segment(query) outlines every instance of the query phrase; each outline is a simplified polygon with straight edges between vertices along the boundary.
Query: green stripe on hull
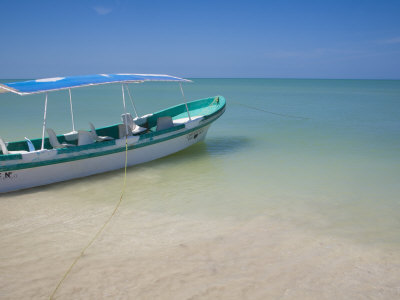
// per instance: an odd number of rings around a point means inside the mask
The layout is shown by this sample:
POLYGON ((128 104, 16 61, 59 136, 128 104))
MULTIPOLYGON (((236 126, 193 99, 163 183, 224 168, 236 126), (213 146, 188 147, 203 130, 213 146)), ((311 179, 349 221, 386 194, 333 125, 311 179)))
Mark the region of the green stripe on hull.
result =
MULTIPOLYGON (((125 146, 116 149, 112 149, 104 151, 92 153, 88 153, 83 155, 76 156, 43 161, 39 162, 23 163, 11 165, 0 167, 0 172, 7 171, 13 171, 18 170, 38 167, 55 164, 63 163, 71 161, 86 159, 94 157, 102 156, 126 151, 125 150, 125 146)), ((209 125, 219 117, 224 112, 225 108, 225 101, 223 98, 223 105, 216 111, 210 115, 205 117, 205 119, 209 120, 198 126, 194 128, 190 129, 162 138, 153 140, 153 137, 158 135, 168 133, 165 131, 160 132, 160 134, 150 135, 146 137, 150 140, 146 142, 142 142, 141 143, 139 139, 139 144, 128 146, 128 150, 130 150, 147 146, 159 143, 179 137, 190 133, 209 125), (217 115, 217 118, 210 120, 209 119, 217 115)), ((69 148, 58 149, 57 152, 59 154, 65 153, 78 152, 81 150, 93 149, 85 146, 93 146, 91 145, 86 145, 84 146, 78 146, 73 148, 67 149, 69 148), (75 150, 79 148, 79 151, 67 151, 73 149, 75 150), (87 147, 84 149, 79 147, 87 147)), ((101 142, 101 146, 93 147, 98 148, 106 146, 115 145, 115 140, 109 142, 105 142, 101 142), (104 143, 109 143, 106 145, 102 144, 104 143)), ((175 126, 172 131, 179 131, 183 129, 185 125, 175 126)))
POLYGON ((18 160, 22 159, 22 155, 20 154, 10 154, 8 155, 1 155, 0 157, 0 161, 17 160, 18 160))

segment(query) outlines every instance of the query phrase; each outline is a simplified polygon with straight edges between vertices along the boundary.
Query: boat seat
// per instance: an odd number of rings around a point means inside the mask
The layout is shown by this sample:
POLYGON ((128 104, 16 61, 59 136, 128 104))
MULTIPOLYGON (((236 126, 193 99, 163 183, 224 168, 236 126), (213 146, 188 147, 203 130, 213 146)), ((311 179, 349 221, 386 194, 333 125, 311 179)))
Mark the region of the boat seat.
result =
POLYGON ((29 140, 26 136, 25 139, 27 143, 29 151, 29 152, 33 152, 36 151, 34 146, 30 139, 29 140))
POLYGON ((74 131, 76 130, 66 133, 63 134, 66 142, 70 142, 77 141, 78 139, 78 131, 74 131))
POLYGON ((134 118, 133 120, 136 125, 143 127, 148 128, 148 118, 154 114, 147 114, 142 116, 134 118))
POLYGON ((78 132, 78 146, 86 145, 91 144, 93 144, 95 141, 92 136, 91 132, 80 130, 78 132))
POLYGON ((3 155, 14 154, 20 154, 29 153, 26 151, 9 151, 7 148, 6 144, 0 136, 0 147, 2 151, 3 155))
POLYGON ((65 143, 61 143, 59 142, 55 133, 53 129, 49 128, 46 129, 49 137, 49 141, 52 147, 55 149, 70 147, 74 147, 77 145, 65 143))
POLYGON ((133 135, 137 135, 142 133, 148 130, 147 129, 147 128, 136 125, 134 129, 132 131, 133 135))
POLYGON ((96 130, 94 126, 90 121, 89 124, 91 129, 90 133, 94 141, 99 142, 112 140, 115 138, 108 136, 98 136, 96 132, 96 130))
MULTIPOLYGON (((173 120, 173 124, 175 125, 179 125, 189 122, 189 118, 187 117, 183 118, 181 118, 173 120)), ((196 120, 201 119, 204 117, 202 116, 192 116, 191 119, 191 121, 195 121, 196 120)))
POLYGON ((157 120, 157 124, 156 131, 165 130, 173 127, 174 125, 171 117, 170 116, 167 116, 163 117, 159 117, 157 120))
MULTIPOLYGON (((118 136, 120 139, 125 137, 126 135, 127 137, 126 131, 127 133, 126 125, 122 124, 118 124, 118 136)), ((129 126, 128 128, 128 136, 131 136, 132 134, 129 129, 129 126)))
MULTIPOLYGON (((139 126, 140 125, 136 124, 131 114, 130 113, 126 113, 121 115, 121 119, 124 125, 128 127, 128 135, 134 134, 135 135, 139 134, 145 131, 147 131, 147 128, 139 126)), ((123 134, 124 137, 126 134, 126 128, 123 134)))

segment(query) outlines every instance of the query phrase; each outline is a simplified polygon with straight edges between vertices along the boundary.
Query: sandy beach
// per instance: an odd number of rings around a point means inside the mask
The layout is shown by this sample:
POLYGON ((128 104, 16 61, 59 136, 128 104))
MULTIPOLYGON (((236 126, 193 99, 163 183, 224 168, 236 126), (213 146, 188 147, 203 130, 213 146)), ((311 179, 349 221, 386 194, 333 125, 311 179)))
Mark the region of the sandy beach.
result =
MULTIPOLYGON (((400 257, 398 249, 380 249, 374 245, 360 244, 345 239, 315 234, 312 229, 305 231, 273 216, 240 220, 230 217, 219 219, 173 215, 129 208, 125 203, 106 231, 79 261, 57 293, 54 299, 265 299, 397 299, 400 295, 400 257)), ((108 215, 112 205, 112 201, 94 210, 90 206, 83 207, 73 216, 67 199, 58 199, 57 205, 50 205, 52 199, 48 199, 49 206, 46 211, 36 210, 32 207, 26 212, 27 203, 17 197, 13 211, 9 208, 8 217, 1 217, 0 287, 2 299, 47 299, 73 260, 108 215)))

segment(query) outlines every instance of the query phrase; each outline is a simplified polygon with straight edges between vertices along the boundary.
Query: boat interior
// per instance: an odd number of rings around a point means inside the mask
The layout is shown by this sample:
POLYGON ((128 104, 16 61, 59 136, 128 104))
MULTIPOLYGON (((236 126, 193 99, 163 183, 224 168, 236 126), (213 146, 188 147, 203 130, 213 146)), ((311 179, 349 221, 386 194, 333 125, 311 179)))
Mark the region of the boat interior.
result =
MULTIPOLYGON (((83 150, 111 145, 115 145, 115 140, 123 138, 127 135, 135 135, 139 136, 139 141, 167 133, 185 128, 186 124, 192 121, 207 119, 216 114, 225 102, 222 97, 217 96, 194 101, 187 103, 187 108, 185 104, 181 104, 152 114, 142 116, 134 119, 129 113, 121 115, 121 123, 116 124, 109 126, 95 129, 94 125, 89 123, 91 130, 82 130, 58 135, 50 128, 46 128, 48 137, 44 138, 44 149, 63 149, 74 148, 73 151, 83 150), (188 108, 190 115, 190 121, 187 109, 188 108)), ((25 138, 25 140, 7 143, 0 138, 0 160, 8 159, 6 157, 16 156, 20 157, 21 154, 40 150, 42 145, 42 138, 32 139, 25 138)))

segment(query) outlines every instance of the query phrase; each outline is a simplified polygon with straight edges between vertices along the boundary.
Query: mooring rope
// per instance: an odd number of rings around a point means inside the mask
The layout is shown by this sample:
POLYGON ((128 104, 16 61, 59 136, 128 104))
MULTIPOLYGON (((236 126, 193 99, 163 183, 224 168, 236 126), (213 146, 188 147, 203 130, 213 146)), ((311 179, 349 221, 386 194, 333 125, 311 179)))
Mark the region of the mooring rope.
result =
POLYGON ((271 114, 285 117, 292 118, 301 119, 305 120, 310 119, 307 117, 297 116, 286 114, 278 113, 270 111, 260 108, 259 108, 245 104, 237 102, 231 100, 228 102, 245 107, 256 110, 271 114))
POLYGON ((127 170, 127 151, 128 153, 127 135, 126 137, 125 162, 123 186, 119 201, 117 203, 112 213, 102 226, 97 232, 87 245, 84 247, 79 256, 77 256, 71 265, 57 285, 50 297, 50 300, 54 299, 54 296, 59 288, 63 282, 67 277, 80 258, 84 255, 85 251, 90 247, 103 231, 105 228, 109 223, 116 213, 122 201, 125 191, 126 184, 127 170))

